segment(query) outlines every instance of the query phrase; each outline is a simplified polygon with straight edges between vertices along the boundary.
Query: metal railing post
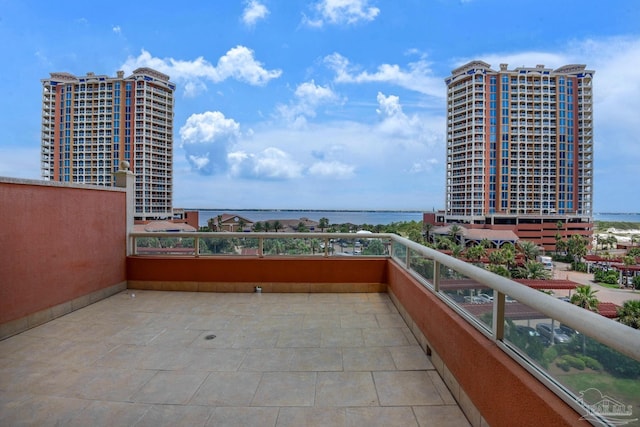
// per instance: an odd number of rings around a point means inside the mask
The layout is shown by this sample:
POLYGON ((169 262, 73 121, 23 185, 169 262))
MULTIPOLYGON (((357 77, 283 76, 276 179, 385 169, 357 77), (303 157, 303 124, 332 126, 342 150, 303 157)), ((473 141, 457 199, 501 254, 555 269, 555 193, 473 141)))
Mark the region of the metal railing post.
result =
POLYGON ((493 309, 493 335, 496 340, 504 340, 505 309, 505 294, 494 290, 493 309))

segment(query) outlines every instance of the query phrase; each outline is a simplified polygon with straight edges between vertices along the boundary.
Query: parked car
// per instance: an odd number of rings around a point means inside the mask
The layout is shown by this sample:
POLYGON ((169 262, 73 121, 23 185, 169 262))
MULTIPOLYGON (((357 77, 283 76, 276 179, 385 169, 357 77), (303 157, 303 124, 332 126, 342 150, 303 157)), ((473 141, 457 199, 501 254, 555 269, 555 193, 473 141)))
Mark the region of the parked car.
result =
POLYGON ((559 328, 565 335, 571 337, 576 334, 580 334, 581 333, 572 328, 566 325, 560 323, 559 328))
POLYGON ((538 331, 531 327, 522 325, 516 325, 516 330, 519 334, 528 336, 533 337, 540 337, 540 335, 538 331))
POLYGON ((492 302, 493 300, 493 296, 490 295, 485 293, 481 293, 477 295, 477 297, 482 299, 486 301, 487 302, 492 302))
POLYGON ((481 304, 490 303, 492 302, 478 296, 465 296, 464 298, 464 302, 466 303, 477 304, 481 304))
MULTIPOLYGON (((545 338, 551 342, 552 338, 552 328, 551 324, 545 323, 540 323, 536 325, 536 329, 541 336, 545 338)), ((557 344, 562 343, 566 343, 570 341, 570 337, 565 334, 559 327, 553 328, 553 342, 557 344)))

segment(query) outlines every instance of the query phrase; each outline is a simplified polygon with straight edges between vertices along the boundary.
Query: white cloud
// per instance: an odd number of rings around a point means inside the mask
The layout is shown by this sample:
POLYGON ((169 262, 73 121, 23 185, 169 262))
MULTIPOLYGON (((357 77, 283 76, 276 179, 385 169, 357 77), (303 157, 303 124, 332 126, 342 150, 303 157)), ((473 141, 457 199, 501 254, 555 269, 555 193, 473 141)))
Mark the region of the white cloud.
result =
POLYGON ((375 19, 380 12, 379 8, 369 5, 369 0, 321 0, 313 5, 314 12, 318 15, 313 19, 303 15, 303 23, 312 27, 322 27, 325 23, 332 24, 345 24, 349 25, 364 21, 371 21, 375 19))
POLYGON ((121 68, 126 72, 130 72, 139 67, 149 67, 169 75, 173 81, 182 82, 186 85, 190 84, 189 96, 193 96, 207 87, 203 80, 219 83, 230 78, 255 86, 265 86, 270 80, 280 77, 282 71, 277 69, 271 70, 265 69, 262 64, 254 58, 254 51, 244 46, 238 46, 229 50, 220 58, 215 66, 202 57, 190 61, 171 58, 163 58, 154 57, 147 51, 143 49, 138 57, 129 56, 121 68))
MULTIPOLYGON (((434 132, 433 121, 428 120, 428 116, 416 114, 410 115, 405 114, 400 103, 400 97, 392 95, 386 96, 379 91, 377 96, 378 106, 376 110, 381 119, 380 123, 376 126, 376 132, 395 140, 398 153, 403 151, 410 152, 424 148, 431 149, 436 146, 443 136, 440 132, 434 132)), ((424 158, 420 160, 420 167, 417 167, 415 158, 411 159, 407 157, 407 162, 402 169, 413 173, 430 169, 429 165, 433 164, 432 160, 436 159, 424 158)))
POLYGON ((289 154, 280 149, 273 147, 269 147, 256 154, 252 154, 240 151, 229 153, 227 157, 230 165, 231 176, 241 178, 259 179, 282 180, 292 179, 301 177, 302 173, 302 165, 294 160, 289 154))
POLYGON ((446 96, 441 78, 434 76, 429 63, 423 59, 408 64, 406 69, 402 69, 399 65, 393 64, 383 64, 379 66, 376 72, 371 73, 367 71, 358 72, 359 67, 351 65, 348 59, 338 53, 334 53, 324 58, 325 64, 336 73, 334 80, 337 83, 385 83, 394 85, 424 94, 440 98, 446 96))
POLYGON ((211 174, 226 170, 227 166, 226 160, 227 152, 240 136, 239 124, 232 119, 228 119, 219 111, 209 111, 204 113, 191 115, 180 129, 179 133, 182 142, 180 147, 184 149, 188 160, 194 169, 203 174, 211 174))
POLYGON ((300 127, 306 124, 306 117, 315 117, 316 113, 316 109, 322 105, 340 103, 340 98, 330 87, 317 85, 312 81, 299 84, 294 93, 295 99, 288 105, 281 104, 276 107, 280 116, 295 126, 300 127))
POLYGON ((246 6, 243 12, 242 19, 245 25, 250 27, 255 25, 258 20, 265 19, 269 12, 268 8, 257 0, 251 0, 246 2, 246 6))
POLYGON ((346 179, 354 176, 355 166, 346 164, 338 161, 325 162, 321 161, 313 164, 309 169, 309 173, 316 176, 329 178, 346 179))
POLYGON ((112 31, 116 34, 120 35, 122 31, 121 27, 118 25, 116 25, 112 27, 112 31))

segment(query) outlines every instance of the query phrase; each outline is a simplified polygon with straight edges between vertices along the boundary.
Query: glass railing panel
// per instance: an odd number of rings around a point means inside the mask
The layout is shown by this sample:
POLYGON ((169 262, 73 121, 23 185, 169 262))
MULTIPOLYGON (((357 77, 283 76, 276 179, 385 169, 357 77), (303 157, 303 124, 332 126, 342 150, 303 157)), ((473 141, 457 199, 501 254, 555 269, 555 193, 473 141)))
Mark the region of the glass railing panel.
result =
POLYGON ((259 239, 255 238, 203 237, 199 239, 199 254, 203 256, 210 255, 236 255, 257 256, 258 254, 259 239))
POLYGON ((346 256, 361 255, 363 251, 364 247, 363 242, 366 239, 354 238, 339 238, 335 240, 334 249, 334 255, 341 256, 346 256))
POLYGON ((439 277, 439 290, 454 303, 480 322, 484 326, 488 329, 491 329, 493 316, 493 299, 494 295, 493 290, 473 279, 445 266, 441 266, 439 277))
POLYGON ((640 362, 623 355, 610 347, 589 336, 588 332, 576 330, 554 319, 530 309, 524 304, 516 302, 505 305, 505 340, 529 361, 575 396, 576 402, 584 404, 582 415, 590 421, 599 419, 614 424, 638 425, 638 413, 631 408, 640 408, 640 362))
POLYGON ((407 252, 408 248, 404 245, 397 241, 392 241, 391 250, 392 248, 392 257, 401 264, 404 265, 406 264, 406 260, 407 252))
POLYGON ((409 268, 424 279, 429 285, 433 286, 434 268, 435 262, 427 257, 416 252, 411 252, 409 259, 409 268))
POLYGON ((324 254, 323 243, 321 239, 311 238, 265 238, 263 242, 263 252, 264 256, 289 255, 317 255, 319 256, 324 254))
POLYGON ((175 237, 138 237, 135 239, 136 249, 136 253, 142 255, 195 255, 195 238, 175 237))

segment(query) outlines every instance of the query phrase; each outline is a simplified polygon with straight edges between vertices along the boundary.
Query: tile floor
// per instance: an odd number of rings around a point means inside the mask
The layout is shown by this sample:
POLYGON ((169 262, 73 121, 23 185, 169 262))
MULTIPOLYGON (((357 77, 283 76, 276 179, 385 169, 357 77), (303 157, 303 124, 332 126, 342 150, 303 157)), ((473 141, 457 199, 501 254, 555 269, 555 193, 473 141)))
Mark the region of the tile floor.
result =
POLYGON ((0 342, 0 426, 40 425, 89 426, 388 426, 469 426, 468 422, 386 294, 235 294, 134 291, 129 290, 0 342))

